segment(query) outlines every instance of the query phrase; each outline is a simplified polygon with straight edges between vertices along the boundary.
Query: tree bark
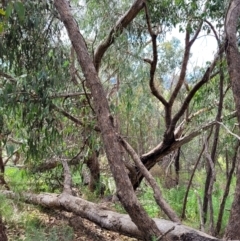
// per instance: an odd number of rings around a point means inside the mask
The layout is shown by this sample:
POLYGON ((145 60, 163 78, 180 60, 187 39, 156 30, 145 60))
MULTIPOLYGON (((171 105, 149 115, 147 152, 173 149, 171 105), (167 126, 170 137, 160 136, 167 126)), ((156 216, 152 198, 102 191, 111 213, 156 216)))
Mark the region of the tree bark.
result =
POLYGON ((96 151, 93 151, 92 155, 89 158, 86 162, 87 167, 88 167, 90 172, 89 189, 92 192, 99 188, 99 193, 103 193, 102 192, 100 184, 100 170, 98 158, 96 151))
POLYGON ((186 208, 187 204, 188 194, 190 190, 191 184, 192 186, 192 181, 196 171, 199 163, 200 161, 205 148, 204 146, 203 146, 201 151, 199 155, 193 170, 187 186, 186 192, 184 197, 183 206, 182 210, 181 219, 185 219, 186 217, 186 208))
POLYGON ((232 0, 228 9, 228 10, 225 22, 226 40, 226 54, 228 66, 229 75, 230 75, 231 84, 235 102, 237 113, 238 122, 240 123, 240 81, 239 83, 240 77, 240 70, 239 72, 240 66, 240 55, 237 44, 237 37, 236 35, 239 17, 240 15, 240 0, 232 0))
MULTIPOLYGON (((226 54, 229 74, 230 76, 231 84, 235 102, 237 113, 238 122, 240 125, 240 54, 238 50, 237 42, 237 38, 236 34, 238 26, 240 13, 240 0, 231 0, 227 13, 225 22, 226 40, 226 50, 225 48, 226 54)), ((228 225, 225 232, 225 237, 228 239, 240 239, 240 231, 239 227, 240 223, 240 163, 238 159, 237 180, 235 192, 234 199, 231 210, 228 225)))
POLYGON ((161 233, 152 219, 147 214, 141 205, 136 196, 129 178, 125 170, 124 164, 121 157, 121 148, 112 121, 113 117, 111 116, 106 96, 102 85, 98 77, 97 71, 87 50, 86 44, 71 13, 68 2, 64 0, 55 0, 54 2, 56 9, 57 9, 66 28, 70 39, 77 55, 77 58, 82 70, 93 98, 94 110, 97 116, 98 125, 100 129, 104 145, 105 150, 112 174, 115 180, 117 189, 117 195, 123 206, 130 216, 133 221, 137 226, 145 240, 152 240, 152 238, 161 236, 161 233))
POLYGON ((2 152, 2 145, 0 141, 0 185, 2 185, 4 187, 9 190, 9 188, 6 182, 4 177, 5 171, 5 165, 3 161, 2 152))
MULTIPOLYGON (((127 236, 132 237, 143 240, 142 232, 136 226, 131 219, 129 215, 125 214, 120 214, 107 209, 101 205, 95 204, 80 198, 71 195, 65 192, 60 195, 56 194, 42 194, 22 193, 21 200, 32 204, 39 205, 54 209, 58 209, 68 211, 80 216, 93 222, 105 229, 117 232, 123 234, 127 236)), ((220 240, 194 229, 178 223, 173 222, 166 220, 153 218, 154 222, 163 235, 165 235, 168 241, 210 241, 214 240, 216 241, 220 241, 220 240)), ((1 191, 1 193, 9 198, 19 200, 19 194, 16 194, 10 191, 1 191)))
MULTIPOLYGON (((212 178, 213 175, 212 168, 211 169, 208 163, 207 165, 208 167, 207 172, 207 176, 205 184, 204 200, 203 204, 204 224, 205 224, 207 219, 208 205, 210 210, 214 209, 211 207, 212 199, 212 190, 209 190, 210 185, 212 178)), ((223 71, 222 54, 220 56, 220 70, 219 68, 220 75, 219 94, 219 101, 217 114, 216 118, 216 122, 221 122, 221 119, 223 106, 224 92, 223 94, 224 75, 223 71)), ((211 153, 210 159, 212 160, 214 166, 215 166, 217 155, 217 149, 219 137, 220 127, 220 125, 216 125, 215 128, 211 153)), ((211 226, 211 232, 213 232, 213 226, 211 226)), ((213 214, 210 213, 210 218, 213 214)))
POLYGON ((229 221, 227 227, 225 231, 225 235, 224 235, 227 240, 238 239, 240 239, 240 231, 239 227, 240 223, 240 184, 240 163, 238 160, 237 175, 237 181, 235 191, 234 200, 231 209, 229 221))
POLYGON ((219 211, 217 222, 215 230, 215 234, 216 236, 219 235, 221 229, 223 216, 225 210, 225 206, 228 195, 229 195, 230 187, 236 164, 238 154, 238 150, 240 145, 240 143, 238 140, 235 149, 234 155, 232 159, 232 165, 229 173, 228 174, 226 186, 224 192, 220 206, 219 211))

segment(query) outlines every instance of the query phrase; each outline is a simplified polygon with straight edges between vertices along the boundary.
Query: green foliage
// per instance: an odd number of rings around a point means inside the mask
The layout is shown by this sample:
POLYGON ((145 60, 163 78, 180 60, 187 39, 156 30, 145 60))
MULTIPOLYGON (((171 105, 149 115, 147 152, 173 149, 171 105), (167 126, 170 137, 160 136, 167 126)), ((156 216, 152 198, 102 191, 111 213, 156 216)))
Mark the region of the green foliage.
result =
POLYGON ((32 207, 28 205, 20 205, 20 204, 7 199, 0 194, 0 204, 1 202, 0 212, 8 227, 9 240, 20 241, 30 241, 34 240, 41 241, 55 241, 60 240, 67 241, 73 240, 74 234, 72 228, 67 225, 61 224, 53 227, 45 225, 45 221, 42 217, 43 215, 36 209, 32 209, 32 207), (17 232, 15 231, 17 228, 17 232))
MULTIPOLYGON (((204 189, 204 183, 205 171, 202 169, 196 172, 196 174, 194 178, 193 185, 189 192, 187 202, 186 214, 186 218, 184 221, 185 224, 198 229, 200 225, 200 207, 198 201, 199 198, 203 199, 204 189)), ((155 201, 151 187, 143 183, 141 185, 140 191, 138 194, 140 201, 144 208, 151 217, 161 217, 166 218, 165 215, 159 208, 155 201)), ((178 186, 168 189, 162 186, 159 181, 158 181, 164 197, 168 202, 175 212, 180 216, 182 212, 182 207, 185 194, 186 190, 186 186, 182 185, 178 186)), ((225 178, 218 178, 214 186, 214 190, 212 199, 214 211, 214 220, 216 224, 219 211, 220 201, 222 198, 225 187, 226 182, 225 178)), ((233 195, 229 195, 226 203, 225 210, 222 223, 222 231, 224 230, 227 224, 229 216, 229 212, 226 210, 230 210, 233 199, 233 195)), ((230 194, 234 192, 235 182, 235 178, 233 178, 230 194)), ((180 179, 188 178, 182 175, 181 174, 180 179)), ((118 211, 122 211, 119 208, 118 211)))
POLYGON ((28 175, 26 170, 19 170, 18 168, 12 167, 7 167, 5 170, 5 177, 11 188, 18 192, 29 190, 29 187, 32 187, 31 182, 28 175))
POLYGON ((33 218, 34 219, 29 219, 25 225, 26 225, 26 233, 24 239, 18 239, 18 241, 26 240, 29 241, 35 240, 38 241, 53 241, 64 240, 69 241, 73 240, 74 236, 73 229, 68 226, 65 225, 49 228, 42 226, 40 220, 33 218))
POLYGON ((14 214, 13 207, 12 208, 11 203, 5 196, 1 195, 0 196, 0 201, 1 205, 0 207, 0 211, 1 217, 2 215, 5 219, 10 220, 12 219, 14 214))
MULTIPOLYGON (((0 7, 0 131, 3 136, 3 146, 5 154, 10 157, 17 148, 23 153, 22 163, 27 170, 22 170, 10 167, 6 168, 5 177, 11 189, 20 193, 24 191, 45 192, 62 192, 63 172, 60 160, 71 160, 79 154, 82 160, 72 168, 74 186, 78 188, 85 199, 98 202, 100 186, 92 194, 87 187, 83 187, 80 175, 83 160, 88 158, 94 150, 101 151, 102 143, 98 133, 93 133, 92 129, 96 124, 96 115, 89 106, 92 100, 90 94, 88 99, 83 94, 72 98, 69 93, 88 91, 83 75, 71 53, 70 42, 67 42, 52 1, 8 1, 7 5, 0 7), (59 162, 54 169, 42 173, 35 170, 40 166, 50 160, 58 160, 59 162), (84 125, 78 126, 62 114, 63 110, 78 118, 84 125), (12 144, 7 137, 14 137, 22 142, 22 144, 12 144), (83 83, 76 85, 73 81, 76 72, 79 76, 76 81, 83 83), (62 111, 57 111, 53 106, 58 106, 62 111)), ((152 59, 152 48, 144 11, 141 11, 119 37, 116 32, 114 42, 103 57, 99 74, 107 95, 112 113, 115 118, 118 130, 131 144, 140 155, 155 147, 163 138, 165 130, 165 111, 163 106, 152 94, 149 86, 150 70, 149 64, 143 60, 147 58, 152 59)), ((158 61, 154 81, 160 93, 168 100, 178 80, 184 49, 176 37, 169 41, 164 41, 164 35, 174 28, 183 31, 187 30, 192 36, 202 20, 209 19, 216 25, 216 29, 221 33, 228 1, 214 0, 207 1, 206 9, 203 1, 165 0, 153 0, 147 2, 150 15, 150 21, 154 31, 161 27, 162 33, 157 37, 158 61)), ((75 17, 85 38, 89 51, 92 56, 97 46, 106 38, 118 19, 128 10, 132 3, 128 1, 102 1, 88 0, 81 7, 79 1, 74 1, 75 17)), ((188 123, 183 135, 185 135, 196 129, 201 125, 215 119, 219 97, 219 76, 217 75, 195 93, 188 110, 190 114, 201 113, 188 123)), ((205 170, 202 163, 195 177, 193 186, 189 193, 185 222, 198 228, 199 222, 199 209, 196 197, 203 197, 203 189, 205 177, 205 170)), ((71 239, 72 231, 68 229, 52 229, 49 233, 38 217, 26 217, 26 240, 58 240, 65 231, 67 235, 64 240, 71 239)), ((186 187, 182 183, 178 187, 167 189, 161 186, 165 198, 177 213, 181 214, 186 187)), ((147 213, 152 217, 165 216, 155 203, 152 190, 143 184, 139 198, 147 213)), ((226 167, 223 156, 226 150, 230 153, 234 142, 233 137, 228 134, 226 130, 221 129, 218 150, 219 163, 222 170, 216 170, 221 173, 226 167)), ((194 165, 201 143, 202 136, 183 147, 185 161, 182 166, 188 167, 194 165)), ((190 91, 200 79, 206 70, 208 63, 204 66, 189 66, 186 78, 190 91)), ((228 91, 229 79, 225 78, 224 87, 225 93, 223 115, 231 113, 235 108, 232 94, 228 91)), ((225 180, 218 180, 214 187, 213 203, 216 220, 225 180)), ((103 173, 100 178, 106 187, 105 194, 113 194, 116 190, 111 176, 103 173)), ((171 110, 173 115, 177 112, 188 92, 182 87, 171 110)), ((0 200, 3 205, 3 215, 8 216, 13 212, 5 200, 0 200)), ((200 32, 209 34, 213 31, 205 21, 200 32)), ((234 129, 235 119, 224 122, 229 129, 234 129)), ((223 229, 227 222, 228 213, 224 213, 223 229)), ((230 208, 232 196, 229 196, 226 209, 230 208)), ((188 173, 180 177, 186 182, 189 177, 188 173)), ((227 70, 225 60, 222 65, 226 76, 227 70)), ((124 213, 122 206, 117 204, 116 209, 124 213)), ((215 69, 219 70, 220 64, 215 69)))
POLYGON ((148 186, 144 186, 144 183, 141 188, 142 188, 140 197, 140 201, 146 211, 149 215, 151 217, 159 217, 161 212, 160 213, 160 209, 156 204, 155 200, 153 196, 153 192, 151 188, 148 186))
MULTIPOLYGON (((56 174, 57 173, 48 172, 40 174, 34 173, 36 174, 32 174, 31 172, 24 169, 19 169, 15 167, 7 167, 5 171, 5 177, 7 182, 11 188, 13 190, 18 193, 21 193, 22 191, 49 192, 59 192, 62 187, 57 180, 62 179, 62 173, 61 171, 56 174)), ((57 170, 54 171, 57 172, 57 170)))

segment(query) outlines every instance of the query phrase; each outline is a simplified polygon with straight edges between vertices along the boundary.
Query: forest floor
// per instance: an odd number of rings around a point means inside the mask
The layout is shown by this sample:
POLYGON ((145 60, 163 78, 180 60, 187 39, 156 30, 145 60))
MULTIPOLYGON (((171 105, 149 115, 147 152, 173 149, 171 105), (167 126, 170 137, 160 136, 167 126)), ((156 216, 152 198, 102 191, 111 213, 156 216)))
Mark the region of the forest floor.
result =
POLYGON ((29 206, 28 210, 34 218, 28 222, 32 223, 27 225, 6 224, 8 239, 10 241, 49 241, 112 241, 137 241, 137 239, 127 237, 123 235, 103 229, 97 225, 87 220, 80 217, 64 211, 49 210, 40 208, 37 208, 33 206, 29 206), (32 225, 32 229, 28 228, 32 225))
MULTIPOLYGON (((74 228, 72 224, 72 226, 75 232, 74 231, 75 235, 74 241, 114 241, 112 240, 119 241, 135 241, 136 239, 131 238, 121 235, 117 233, 105 230, 91 222, 82 219, 82 221, 83 222, 78 222, 79 227, 74 228)), ((77 217, 74 217, 73 220, 81 220, 81 218, 77 217)))

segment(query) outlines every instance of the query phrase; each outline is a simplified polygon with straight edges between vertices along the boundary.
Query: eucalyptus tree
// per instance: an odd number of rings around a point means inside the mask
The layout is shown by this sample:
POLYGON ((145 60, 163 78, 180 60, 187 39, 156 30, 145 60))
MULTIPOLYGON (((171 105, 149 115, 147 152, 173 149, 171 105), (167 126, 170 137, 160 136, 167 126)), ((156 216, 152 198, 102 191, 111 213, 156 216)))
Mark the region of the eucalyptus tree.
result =
MULTIPOLYGON (((147 240, 154 238, 176 240, 209 240, 213 238, 180 225, 180 219, 163 197, 158 185, 148 171, 165 156, 186 144, 206 130, 211 130, 217 124, 210 153, 208 141, 204 141, 205 156, 209 164, 205 192, 205 214, 210 206, 211 223, 214 228, 211 198, 214 181, 214 164, 217 159, 217 150, 219 146, 219 128, 224 112, 224 94, 228 89, 224 72, 224 63, 223 58, 224 46, 223 18, 227 5, 224 1, 150 1, 136 0, 131 4, 127 1, 99 1, 74 2, 70 4, 63 0, 54 0, 54 6, 52 1, 24 1, 10 1, 4 8, 0 48, 1 71, 0 75, 2 83, 1 108, 3 118, 11 131, 5 135, 6 142, 14 137, 22 140, 21 147, 26 149, 33 156, 42 158, 45 162, 47 158, 61 160, 64 171, 63 190, 62 195, 48 194, 22 194, 24 198, 30 202, 56 208, 61 208, 78 214, 109 229, 147 240), (98 147, 99 132, 109 165, 117 187, 117 195, 123 206, 130 216, 104 210, 98 206, 72 195, 72 185, 70 169, 66 161, 80 160, 85 158, 80 154, 87 148, 89 168, 94 163, 94 182, 98 182, 99 176, 98 162, 95 151, 98 147), (190 80, 189 61, 191 57, 191 48, 199 36, 213 32, 219 47, 212 61, 208 63, 190 80), (153 188, 156 201, 172 222, 151 219, 141 205, 134 191, 140 184, 144 176, 153 188), (163 42, 165 34, 175 28, 185 33, 185 44, 182 50, 175 39, 172 43, 163 42), (13 116, 19 121, 6 121, 13 116), (219 89, 215 92, 214 87, 219 84, 219 89), (157 135, 153 138, 152 131, 156 131, 157 135), (64 32, 63 24, 68 32, 64 32), (214 107, 214 99, 218 101, 214 107), (217 22, 216 27, 211 21, 217 22), (202 113, 207 113, 204 119, 202 113), (63 136, 64 141, 58 137, 63 136)), ((11 192, 4 192, 11 197, 17 197, 11 192)))
POLYGON ((80 164, 80 157, 85 156, 90 145, 94 151, 98 141, 91 139, 88 129, 88 125, 94 126, 94 117, 91 113, 87 99, 88 97, 80 76, 75 75, 76 70, 74 54, 70 52, 70 43, 63 44, 64 38, 63 31, 57 22, 57 13, 50 1, 27 1, 24 4, 18 1, 9 1, 3 9, 3 13, 1 21, 2 27, 0 48, 1 68, 0 76, 2 81, 1 92, 1 114, 3 117, 4 124, 8 130, 4 138, 5 147, 12 146, 16 149, 11 152, 14 153, 19 147, 27 153, 29 163, 34 171, 38 170, 38 165, 43 164, 47 167, 56 165, 62 159, 71 159, 74 157, 80 164), (61 140, 66 140, 64 145, 53 145, 53 141, 61 140), (39 162, 32 162, 32 157, 39 162), (11 140, 14 140, 14 145, 11 140))
MULTIPOLYGON (((81 34, 74 35, 74 31, 78 31, 72 26, 76 26, 70 17, 69 10, 60 7, 60 6, 56 0, 56 5, 63 19, 63 21, 68 31, 69 36, 77 53, 78 59, 90 88, 93 96, 93 101, 95 109, 99 110, 97 113, 98 119, 104 142, 106 151, 110 166, 121 167, 120 162, 118 161, 113 162, 111 153, 113 151, 119 155, 121 148, 117 145, 111 145, 117 141, 114 133, 111 129, 107 129, 112 125, 107 118, 110 117, 109 108, 105 102, 107 97, 103 94, 102 95, 101 85, 98 78, 96 78, 96 71, 99 71, 100 61, 107 47, 111 45, 114 41, 114 37, 111 30, 110 36, 100 44, 96 51, 93 59, 93 63, 96 66, 86 66, 86 59, 89 65, 90 60, 85 48, 84 48, 83 44, 76 44, 80 41, 84 42, 81 34), (84 53, 84 57, 80 55, 80 52, 84 53), (95 89, 95 85, 99 85, 98 89, 95 89), (105 112, 101 113, 104 107, 105 112), (109 123, 108 127, 105 123, 109 123), (94 78, 97 81, 94 83, 94 78), (102 104, 99 106, 99 101, 102 104), (111 135, 107 135, 108 132, 111 135)), ((180 73, 179 79, 168 101, 163 97, 154 84, 154 76, 156 68, 157 59, 156 38, 157 36, 151 26, 147 5, 142 4, 145 9, 148 29, 150 34, 153 46, 153 60, 145 59, 146 62, 150 64, 150 88, 153 94, 165 107, 165 119, 166 129, 162 143, 159 149, 155 148, 150 155, 160 158, 159 152, 168 150, 175 141, 175 128, 177 123, 186 110, 190 101, 198 89, 209 80, 211 72, 212 72, 216 64, 218 57, 214 60, 210 67, 206 71, 202 79, 194 87, 183 103, 178 112, 172 116, 172 108, 177 95, 182 86, 183 85, 186 73, 186 69, 190 54, 190 49, 197 37, 202 27, 203 22, 201 20, 196 28, 196 31, 192 38, 190 38, 190 31, 192 31, 190 23, 188 23, 188 28, 186 32, 186 43, 182 67, 180 73)), ((117 193, 121 201, 126 209, 132 217, 136 218, 135 221, 138 225, 138 217, 134 216, 134 213, 130 213, 128 207, 127 203, 128 201, 125 196, 125 201, 121 195, 123 191, 123 185, 119 175, 112 167, 112 171, 117 185, 117 193)), ((140 159, 136 153, 125 140, 120 137, 122 144, 134 160, 139 169, 141 168, 140 159)), ((156 160, 151 159, 151 165, 155 164, 156 160)), ((119 31, 121 32, 124 25, 122 22, 119 31)), ((117 24, 115 31, 120 27, 117 24)), ((222 47, 218 51, 223 52, 222 47)), ((126 192, 126 184, 124 188, 126 192)), ((145 165, 144 160, 142 160, 145 165)))
MULTIPOLYGON (((239 96, 240 92, 239 71, 240 58, 240 54, 238 46, 238 37, 237 33, 239 28, 238 24, 240 15, 240 1, 234 0, 230 2, 227 12, 225 21, 226 41, 225 46, 228 65, 228 69, 231 81, 231 85, 235 102, 237 113, 238 124, 240 124, 240 101, 239 96)), ((240 193, 240 172, 239 164, 238 162, 237 175, 237 180, 234 198, 230 215, 228 226, 225 233, 225 237, 228 239, 240 239, 240 232, 238 228, 240 221, 239 217, 240 207, 239 203, 240 193)))

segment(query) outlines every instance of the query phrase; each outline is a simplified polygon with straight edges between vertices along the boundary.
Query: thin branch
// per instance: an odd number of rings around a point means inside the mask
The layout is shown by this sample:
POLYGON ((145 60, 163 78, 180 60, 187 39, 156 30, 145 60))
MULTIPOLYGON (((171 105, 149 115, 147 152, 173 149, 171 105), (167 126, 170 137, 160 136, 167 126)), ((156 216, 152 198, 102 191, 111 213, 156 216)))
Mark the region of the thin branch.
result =
POLYGON ((199 211, 200 225, 200 230, 203 232, 205 232, 205 227, 203 217, 203 213, 202 209, 203 211, 203 206, 202 201, 200 196, 195 189, 196 198, 197 196, 198 206, 199 211))
POLYGON ((148 28, 148 30, 151 37, 152 45, 153 60, 148 59, 144 59, 144 61, 150 64, 150 77, 149 84, 152 94, 165 106, 169 105, 168 104, 164 97, 160 94, 155 85, 154 81, 154 77, 156 69, 158 56, 157 51, 157 34, 152 30, 150 18, 148 8, 146 2, 144 5, 145 14, 148 28))
POLYGON ((189 60, 190 54, 191 44, 189 43, 190 35, 189 31, 187 30, 186 29, 185 42, 185 48, 184 55, 182 63, 181 70, 177 84, 174 89, 172 94, 171 95, 169 102, 170 109, 172 106, 178 94, 181 87, 184 82, 186 74, 187 66, 189 60))
POLYGON ((10 75, 7 74, 1 71, 0 72, 0 76, 1 76, 9 80, 11 83, 16 84, 17 84, 17 80, 10 75))
POLYGON ((58 93, 50 95, 51 96, 47 97, 51 99, 62 98, 77 97, 83 95, 91 95, 91 93, 87 92, 89 93, 83 92, 73 92, 71 93, 58 93))
POLYGON ((235 135, 231 130, 230 131, 228 127, 221 122, 216 122, 225 128, 229 134, 230 134, 235 137, 239 140, 240 140, 240 135, 239 137, 236 133, 235 135))
MULTIPOLYGON (((190 190, 191 184, 192 186, 192 181, 195 174, 195 172, 197 169, 198 165, 200 161, 205 148, 204 146, 203 146, 201 151, 195 164, 189 180, 188 183, 186 190, 185 196, 184 197, 183 206, 182 210, 181 219, 185 219, 185 215, 187 203, 188 194, 190 190)), ((202 207, 200 210, 201 213, 202 209, 202 207)), ((202 216, 201 214, 200 217, 202 216)), ((202 222, 201 223, 202 225, 202 222)))
MULTIPOLYGON (((232 176, 233 176, 236 165, 236 164, 238 157, 238 151, 240 144, 240 143, 238 140, 237 143, 234 149, 234 155, 232 159, 232 163, 231 168, 229 174, 228 172, 227 180, 224 192, 222 198, 221 203, 219 209, 219 210, 216 227, 215 230, 215 235, 219 235, 220 230, 221 230, 223 215, 224 214, 226 201, 229 196, 230 187, 232 180, 232 176)), ((228 160, 227 161, 228 163, 228 160)))
MULTIPOLYGON (((162 240, 162 238, 163 238, 169 233, 175 229, 175 226, 174 226, 168 230, 163 234, 156 239, 158 241, 162 240)), ((168 240, 168 239, 167 238, 167 240, 168 240)))
POLYGON ((9 141, 15 144, 18 144, 21 145, 25 143, 22 141, 17 140, 12 138, 13 137, 8 137, 7 141, 9 141))
MULTIPOLYGON (((195 33, 194 37, 190 40, 190 45, 192 45, 194 43, 198 36, 201 30, 203 23, 203 21, 201 20, 197 30, 195 33)), ((202 12, 204 13, 206 11, 209 0, 207 0, 205 3, 205 4, 204 8, 202 12)))
POLYGON ((92 110, 92 111, 95 115, 95 111, 91 103, 89 96, 88 97, 87 92, 85 86, 84 81, 82 81, 82 86, 85 93, 86 98, 89 105, 92 110))
POLYGON ((213 235, 214 229, 214 217, 213 219, 214 213, 212 199, 213 186, 216 178, 216 174, 214 161, 208 151, 208 144, 206 139, 205 141, 205 155, 208 161, 209 165, 211 169, 211 173, 212 173, 208 188, 207 194, 208 198, 208 202, 210 211, 210 231, 213 235))
POLYGON ((16 150, 8 157, 7 158, 4 162, 5 163, 3 163, 5 167, 6 165, 11 158, 20 150, 18 149, 16 150))
MULTIPOLYGON (((188 26, 190 26, 190 24, 189 22, 186 30, 185 43, 185 48, 183 60, 179 77, 178 81, 174 89, 169 101, 169 107, 168 114, 170 115, 169 118, 171 121, 171 113, 173 104, 181 88, 185 81, 186 74, 188 62, 190 57, 190 50, 192 46, 199 34, 202 27, 203 22, 202 20, 199 24, 198 28, 195 33, 194 37, 190 40, 190 33, 188 29, 188 26)), ((169 128, 168 133, 172 133, 176 124, 176 119, 174 119, 176 115, 175 115, 170 123, 166 123, 169 128)), ((187 109, 189 103, 187 103, 187 105, 184 111, 187 109)), ((182 112, 181 114, 182 116, 184 112, 182 112)))
POLYGON ((196 32, 195 33, 194 37, 189 41, 189 44, 192 45, 194 43, 198 36, 200 32, 202 27, 203 21, 200 21, 200 23, 196 32))
POLYGON ((93 127, 89 124, 87 125, 80 120, 73 116, 71 114, 55 105, 56 104, 51 104, 51 107, 58 112, 62 114, 69 119, 75 123, 76 124, 84 127, 88 126, 87 127, 94 130, 98 132, 100 132, 100 129, 96 126, 93 127))
POLYGON ((207 21, 209 20, 204 20, 210 27, 213 32, 218 44, 218 45, 220 49, 221 42, 215 29, 211 22, 207 21))
POLYGON ((204 74, 202 78, 192 89, 188 94, 179 110, 175 115, 172 120, 171 125, 171 129, 174 129, 176 125, 177 122, 184 113, 188 107, 189 104, 192 99, 197 91, 206 83, 208 82, 211 76, 210 75, 215 67, 217 62, 219 58, 219 54, 223 52, 224 50, 225 49, 221 48, 218 53, 217 55, 211 64, 207 69, 204 74))

